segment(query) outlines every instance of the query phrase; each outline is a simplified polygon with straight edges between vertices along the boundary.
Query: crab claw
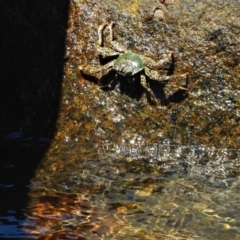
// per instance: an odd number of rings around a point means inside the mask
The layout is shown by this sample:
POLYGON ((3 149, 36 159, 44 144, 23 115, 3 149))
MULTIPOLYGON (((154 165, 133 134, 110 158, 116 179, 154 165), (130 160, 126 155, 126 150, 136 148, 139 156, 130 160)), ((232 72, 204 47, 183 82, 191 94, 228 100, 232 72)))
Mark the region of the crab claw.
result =
POLYGON ((106 27, 108 24, 109 23, 105 23, 101 25, 100 25, 98 29, 98 36, 99 40, 98 41, 98 46, 101 47, 103 43, 103 31, 106 27))
POLYGON ((111 24, 108 25, 108 27, 110 31, 110 35, 109 38, 110 36, 110 41, 113 41, 114 38, 113 33, 113 25, 115 25, 115 22, 113 21, 109 23, 111 24))

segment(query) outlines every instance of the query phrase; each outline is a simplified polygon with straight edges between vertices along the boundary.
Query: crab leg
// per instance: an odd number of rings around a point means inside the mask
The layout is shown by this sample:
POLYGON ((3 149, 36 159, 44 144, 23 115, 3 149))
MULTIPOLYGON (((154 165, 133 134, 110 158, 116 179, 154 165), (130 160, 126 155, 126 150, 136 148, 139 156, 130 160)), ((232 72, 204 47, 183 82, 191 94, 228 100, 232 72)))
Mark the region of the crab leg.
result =
MULTIPOLYGON (((146 67, 145 69, 145 73, 150 77, 150 79, 157 81, 170 81, 174 79, 185 79, 187 82, 188 73, 177 75, 167 76, 163 76, 158 72, 150 69, 146 67)), ((187 88, 174 85, 170 85, 172 86, 183 90, 188 90, 187 88)))
POLYGON ((150 68, 150 69, 159 70, 159 69, 168 70, 171 65, 173 61, 173 53, 172 51, 168 53, 163 55, 159 61, 157 62, 148 57, 144 56, 142 56, 142 58, 146 66, 150 68))
POLYGON ((99 47, 97 50, 98 55, 101 55, 103 58, 108 57, 118 56, 120 53, 113 50, 109 48, 103 47, 99 47))
POLYGON ((151 88, 148 87, 145 75, 141 75, 141 84, 149 95, 152 97, 156 105, 158 102, 158 101, 153 92, 151 88))
POLYGON ((112 68, 114 63, 112 62, 107 63, 106 65, 92 69, 86 69, 86 71, 83 71, 87 74, 94 75, 98 75, 102 76, 108 73, 112 68))

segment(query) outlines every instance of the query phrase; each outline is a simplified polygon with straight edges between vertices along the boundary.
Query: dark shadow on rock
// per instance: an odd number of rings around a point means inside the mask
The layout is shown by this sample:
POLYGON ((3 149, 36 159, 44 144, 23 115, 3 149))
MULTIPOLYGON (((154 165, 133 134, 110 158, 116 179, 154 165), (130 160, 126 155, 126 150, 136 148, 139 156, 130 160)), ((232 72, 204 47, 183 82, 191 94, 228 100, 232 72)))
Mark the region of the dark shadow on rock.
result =
MULTIPOLYGON (((143 97, 144 93, 145 93, 149 103, 155 105, 153 101, 142 85, 140 83, 140 74, 136 74, 133 76, 122 76, 117 74, 115 70, 111 70, 110 72, 103 76, 98 80, 98 78, 90 75, 82 71, 81 74, 83 78, 89 81, 99 85, 100 89, 104 91, 110 91, 116 88, 119 83, 120 93, 124 94, 133 99, 139 101, 141 97, 143 97)), ((151 88, 154 94, 161 104, 166 106, 171 103, 178 103, 184 100, 189 96, 186 90, 180 89, 176 90, 173 94, 167 97, 163 89, 168 86, 168 81, 155 81, 151 80, 148 76, 146 76, 147 82, 149 82, 151 88)), ((188 79, 186 85, 182 86, 187 88, 188 84, 188 79)))
POLYGON ((27 195, 30 179, 34 176, 35 170, 47 149, 55 130, 56 121, 59 107, 60 89, 63 73, 63 62, 65 47, 65 38, 68 15, 69 0, 58 1, 40 0, 33 1, 19 0, 6 1, 0 0, 0 30, 1 34, 0 43, 0 63, 1 61, 0 73, 0 150, 0 215, 4 215, 9 210, 18 212, 17 210, 23 208, 26 204, 28 199, 27 195))
POLYGON ((94 84, 99 84, 99 88, 103 90, 104 91, 109 91, 113 90, 117 87, 119 87, 121 94, 124 94, 133 99, 136 99, 138 102, 144 93, 144 88, 140 83, 140 74, 136 74, 133 76, 123 76, 119 74, 114 70, 111 70, 111 71, 103 76, 99 79, 86 73, 85 74, 83 70, 81 73, 84 79, 96 83, 94 84))
POLYGON ((168 103, 179 103, 185 100, 188 96, 188 92, 185 90, 180 89, 175 92, 173 93, 175 94, 170 95, 167 100, 168 100, 168 103))
POLYGON ((183 101, 188 97, 188 93, 189 83, 190 76, 188 74, 186 81, 186 83, 182 86, 178 86, 181 87, 188 89, 188 90, 182 89, 181 88, 177 89, 174 93, 167 97, 166 100, 165 105, 167 105, 171 103, 179 103, 183 101))

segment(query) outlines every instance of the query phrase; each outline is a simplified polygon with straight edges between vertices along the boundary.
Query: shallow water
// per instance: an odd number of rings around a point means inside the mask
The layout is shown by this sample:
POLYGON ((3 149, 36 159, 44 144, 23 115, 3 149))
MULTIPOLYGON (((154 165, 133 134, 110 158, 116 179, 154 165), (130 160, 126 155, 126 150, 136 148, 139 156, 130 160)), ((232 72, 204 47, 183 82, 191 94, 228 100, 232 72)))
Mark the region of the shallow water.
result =
POLYGON ((240 180, 235 171, 239 168, 239 157, 240 151, 236 149, 212 149, 201 146, 176 146, 168 143, 141 145, 141 141, 116 144, 93 144, 66 140, 53 142, 50 149, 35 173, 32 184, 28 186, 30 199, 26 208, 21 210, 17 213, 14 209, 9 209, 0 217, 1 225, 0 236, 4 238, 45 239, 49 238, 70 239, 215 239, 238 239, 240 235, 240 219, 239 196, 240 180))

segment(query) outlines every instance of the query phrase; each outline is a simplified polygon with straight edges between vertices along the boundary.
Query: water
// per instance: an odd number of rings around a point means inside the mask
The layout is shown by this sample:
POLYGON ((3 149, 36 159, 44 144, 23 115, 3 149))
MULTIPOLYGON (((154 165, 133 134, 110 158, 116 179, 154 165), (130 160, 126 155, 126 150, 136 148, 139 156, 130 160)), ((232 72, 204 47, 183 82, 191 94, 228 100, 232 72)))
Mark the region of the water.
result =
POLYGON ((29 190, 29 200, 26 207, 17 210, 13 208, 5 209, 0 218, 1 224, 0 233, 2 238, 27 239, 51 238, 76 239, 120 239, 124 238, 133 239, 213 239, 219 238, 235 239, 239 237, 240 216, 239 197, 240 180, 234 171, 238 168, 239 149, 212 149, 201 146, 182 146, 159 144, 141 145, 141 142, 133 142, 129 144, 109 144, 103 143, 98 145, 86 144, 77 142, 53 141, 47 154, 35 173, 30 185, 26 186, 29 190))

